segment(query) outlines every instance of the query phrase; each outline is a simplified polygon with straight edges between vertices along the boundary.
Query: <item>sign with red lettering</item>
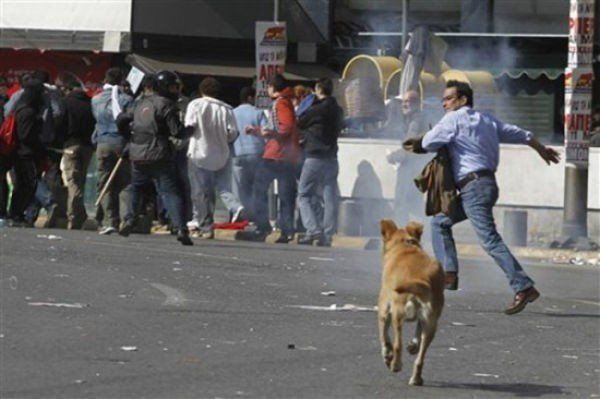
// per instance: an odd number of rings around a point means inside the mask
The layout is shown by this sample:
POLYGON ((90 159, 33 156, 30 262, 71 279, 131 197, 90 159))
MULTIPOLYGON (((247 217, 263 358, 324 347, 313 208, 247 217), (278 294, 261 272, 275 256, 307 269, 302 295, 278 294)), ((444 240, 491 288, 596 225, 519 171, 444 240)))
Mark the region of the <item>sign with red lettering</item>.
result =
POLYGON ((271 76, 278 74, 283 74, 285 68, 287 44, 287 31, 285 22, 256 22, 256 65, 257 69, 256 90, 256 101, 255 105, 259 108, 268 108, 271 102, 271 99, 267 91, 267 83, 271 76))
POLYGON ((591 64, 593 59, 593 52, 594 14, 594 0, 572 0, 570 4, 569 27, 568 63, 570 67, 575 67, 582 64, 591 64))

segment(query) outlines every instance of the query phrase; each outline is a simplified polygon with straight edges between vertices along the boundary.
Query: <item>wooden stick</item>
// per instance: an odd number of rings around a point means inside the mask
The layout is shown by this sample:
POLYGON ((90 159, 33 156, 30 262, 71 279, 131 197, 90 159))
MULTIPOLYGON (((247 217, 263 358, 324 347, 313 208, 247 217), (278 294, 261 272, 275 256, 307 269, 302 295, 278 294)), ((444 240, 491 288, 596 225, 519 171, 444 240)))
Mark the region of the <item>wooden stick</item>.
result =
POLYGON ((123 157, 120 157, 117 162, 113 168, 109 177, 107 181, 101 191, 95 203, 95 207, 99 207, 98 206, 103 198, 115 177, 115 176, 121 165, 123 161, 123 157))

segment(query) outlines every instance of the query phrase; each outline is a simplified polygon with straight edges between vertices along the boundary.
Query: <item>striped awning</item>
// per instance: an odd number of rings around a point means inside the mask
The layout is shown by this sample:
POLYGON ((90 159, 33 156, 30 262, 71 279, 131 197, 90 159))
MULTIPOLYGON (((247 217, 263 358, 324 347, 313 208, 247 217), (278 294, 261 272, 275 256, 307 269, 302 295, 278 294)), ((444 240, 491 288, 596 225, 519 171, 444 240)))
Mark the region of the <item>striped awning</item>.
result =
POLYGON ((564 69, 556 68, 503 68, 505 69, 491 70, 490 69, 490 73, 496 78, 500 78, 504 76, 507 76, 513 79, 518 79, 524 77, 531 79, 537 79, 543 77, 551 80, 555 80, 561 77, 564 73, 564 69))

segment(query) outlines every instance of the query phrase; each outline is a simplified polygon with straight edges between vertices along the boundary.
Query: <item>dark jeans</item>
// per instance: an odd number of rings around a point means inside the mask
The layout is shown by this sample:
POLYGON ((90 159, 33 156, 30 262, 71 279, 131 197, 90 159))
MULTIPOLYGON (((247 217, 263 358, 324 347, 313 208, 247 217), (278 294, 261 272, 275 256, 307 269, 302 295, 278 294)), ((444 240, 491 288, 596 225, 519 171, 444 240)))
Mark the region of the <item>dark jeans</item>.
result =
POLYGON ((503 241, 496 229, 492 210, 498 198, 498 188, 494 177, 480 177, 467 184, 461 191, 461 200, 464 213, 457 215, 452 219, 445 215, 437 215, 432 218, 432 243, 436 258, 440 261, 447 272, 458 272, 458 261, 456 248, 452 233, 452 226, 468 218, 471 222, 474 229, 484 250, 491 256, 504 272, 508 279, 511 287, 515 293, 519 292, 531 287, 534 283, 525 272, 503 241))
POLYGON ((37 170, 35 161, 30 158, 20 158, 16 157, 13 161, 13 166, 15 174, 14 188, 12 196, 10 210, 9 214, 12 219, 21 221, 24 220, 24 211, 34 198, 37 184, 37 170))
MULTIPOLYGON (((131 169, 128 161, 123 161, 112 183, 101 202, 103 220, 97 221, 105 226, 111 226, 117 228, 120 220, 119 197, 122 190, 127 187, 131 179, 131 169)), ((96 153, 98 178, 97 183, 97 193, 99 194, 106 183, 123 150, 123 145, 103 144, 98 144, 96 153)))
POLYGON ((161 162, 143 163, 131 163, 131 184, 124 190, 130 195, 130 204, 124 217, 125 221, 134 223, 140 208, 140 204, 144 187, 149 183, 154 182, 157 190, 170 216, 173 227, 178 230, 184 230, 187 228, 182 217, 182 201, 178 189, 175 167, 173 163, 169 161, 159 161, 161 162))
POLYGON ((296 194, 296 165, 291 162, 267 160, 263 159, 260 164, 256 172, 255 182, 253 191, 254 213, 253 218, 259 230, 263 232, 270 232, 271 228, 268 216, 268 190, 269 186, 273 180, 277 180, 280 203, 279 220, 278 224, 283 234, 290 236, 294 234, 294 229, 293 225, 296 194))
POLYGON ((251 214, 254 212, 253 197, 253 189, 257 169, 262 159, 260 153, 255 155, 246 155, 238 156, 233 158, 233 175, 234 181, 233 192, 240 200, 245 209, 251 214))
POLYGON ((334 234, 336 229, 338 198, 337 183, 337 179, 339 168, 337 159, 329 159, 307 158, 303 166, 298 189, 298 200, 303 223, 306 230, 306 235, 314 237, 323 234, 326 239, 331 240, 334 234), (318 197, 320 187, 322 189, 322 193, 324 204, 324 212, 321 217, 319 210, 315 209, 315 197, 318 197))

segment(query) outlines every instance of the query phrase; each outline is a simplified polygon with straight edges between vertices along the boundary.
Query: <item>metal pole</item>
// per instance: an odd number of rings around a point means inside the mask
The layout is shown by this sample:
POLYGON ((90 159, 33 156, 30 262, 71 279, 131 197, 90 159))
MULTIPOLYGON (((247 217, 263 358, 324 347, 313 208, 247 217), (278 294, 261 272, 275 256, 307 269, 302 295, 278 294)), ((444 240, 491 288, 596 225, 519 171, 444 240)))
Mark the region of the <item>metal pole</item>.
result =
POLYGON ((274 0, 274 20, 276 23, 279 19, 279 0, 274 0))
POLYGON ((405 47, 407 42, 407 24, 408 4, 408 0, 402 0, 402 49, 404 50, 405 47))

